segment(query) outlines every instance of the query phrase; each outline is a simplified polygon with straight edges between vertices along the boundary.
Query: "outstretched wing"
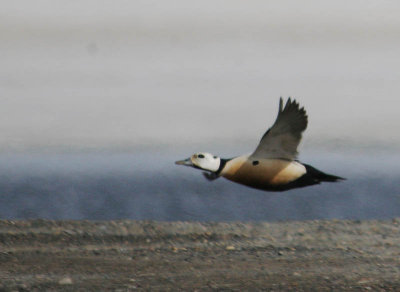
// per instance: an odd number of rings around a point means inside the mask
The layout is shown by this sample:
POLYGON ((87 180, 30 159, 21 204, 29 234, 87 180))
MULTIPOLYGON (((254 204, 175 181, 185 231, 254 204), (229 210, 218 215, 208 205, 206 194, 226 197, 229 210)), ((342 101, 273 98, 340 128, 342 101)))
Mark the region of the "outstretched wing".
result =
POLYGON ((274 124, 263 136, 259 144, 251 157, 258 158, 279 158, 293 160, 297 158, 297 149, 302 137, 302 132, 307 128, 308 118, 303 107, 301 109, 295 100, 288 99, 284 108, 283 107, 283 101, 280 97, 279 110, 278 115, 274 124))

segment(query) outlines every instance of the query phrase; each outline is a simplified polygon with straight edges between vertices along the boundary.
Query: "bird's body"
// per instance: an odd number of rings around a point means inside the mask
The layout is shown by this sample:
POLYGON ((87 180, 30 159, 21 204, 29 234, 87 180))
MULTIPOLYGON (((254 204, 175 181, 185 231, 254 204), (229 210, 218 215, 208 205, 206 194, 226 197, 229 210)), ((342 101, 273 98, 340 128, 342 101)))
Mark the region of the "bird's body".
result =
POLYGON ((324 181, 332 182, 344 179, 340 177, 324 173, 307 164, 303 164, 296 159, 297 155, 297 147, 301 139, 301 133, 307 128, 307 116, 304 108, 300 108, 297 102, 293 101, 289 98, 284 109, 281 98, 280 103, 278 116, 274 124, 263 136, 257 148, 252 154, 239 156, 231 159, 222 159, 209 153, 197 153, 185 160, 177 161, 176 164, 185 165, 208 171, 203 174, 211 181, 221 176, 229 180, 251 187, 263 190, 272 191, 280 191, 317 184, 324 181))
POLYGON ((301 164, 295 161, 290 161, 278 159, 252 159, 248 156, 240 156, 227 162, 225 167, 221 171, 220 175, 229 180, 237 182, 246 185, 262 189, 266 189, 270 187, 278 186, 297 179, 306 173, 305 167, 301 164))

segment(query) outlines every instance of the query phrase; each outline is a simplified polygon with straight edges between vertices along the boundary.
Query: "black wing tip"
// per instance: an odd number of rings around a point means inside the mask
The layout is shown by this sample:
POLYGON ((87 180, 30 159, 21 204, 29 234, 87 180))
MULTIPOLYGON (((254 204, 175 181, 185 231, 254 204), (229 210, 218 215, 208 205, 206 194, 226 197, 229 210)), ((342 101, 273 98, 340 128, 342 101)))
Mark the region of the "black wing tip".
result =
POLYGON ((280 97, 279 104, 278 114, 282 112, 283 110, 283 99, 284 98, 280 97))
POLYGON ((289 96, 286 102, 285 108, 287 106, 293 106, 298 107, 300 106, 298 101, 296 99, 289 96))
MULTIPOLYGON (((287 110, 287 111, 291 110, 298 111, 303 114, 306 115, 306 111, 304 107, 305 106, 300 107, 300 103, 295 99, 293 99, 290 97, 288 97, 287 102, 286 100, 285 106, 283 111, 287 110)), ((280 99, 280 102, 282 102, 282 96, 280 99)))
POLYGON ((295 100, 297 99, 292 99, 292 97, 288 97, 283 107, 283 99, 284 98, 280 97, 280 110, 282 107, 282 111, 281 109, 280 112, 292 110, 298 110, 299 108, 299 103, 295 100))
MULTIPOLYGON (((285 108, 294 106, 295 107, 299 108, 300 106, 299 102, 296 99, 289 96, 286 101, 285 106, 285 108)), ((280 97, 279 101, 280 105, 282 104, 283 106, 283 97, 280 97)))
MULTIPOLYGON (((308 124, 308 116, 306 111, 304 107, 300 107, 300 103, 295 99, 289 96, 287 100, 283 109, 284 110, 280 110, 279 114, 284 115, 292 114, 296 114, 300 120, 302 120, 298 126, 302 128, 303 132, 306 128, 308 124)), ((282 97, 281 97, 279 102, 283 101, 282 97)))

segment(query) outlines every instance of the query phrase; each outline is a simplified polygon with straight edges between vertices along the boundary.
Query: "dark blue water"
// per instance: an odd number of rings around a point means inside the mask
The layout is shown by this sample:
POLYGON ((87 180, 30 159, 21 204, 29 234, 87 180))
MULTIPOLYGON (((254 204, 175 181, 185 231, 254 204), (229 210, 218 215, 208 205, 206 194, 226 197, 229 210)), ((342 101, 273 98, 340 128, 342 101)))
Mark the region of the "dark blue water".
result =
POLYGON ((168 153, 140 153, 33 154, 0 155, 0 218, 5 219, 45 218, 50 219, 84 219, 97 220, 120 219, 181 220, 219 221, 228 220, 294 220, 330 218, 362 219, 375 218, 390 218, 400 216, 400 178, 399 159, 389 154, 374 155, 321 153, 305 155, 303 161, 311 164, 324 171, 347 177, 347 181, 339 183, 330 183, 279 193, 274 193, 259 191, 221 179, 211 182, 206 181, 198 170, 174 165, 174 160, 186 157, 172 155, 168 153))

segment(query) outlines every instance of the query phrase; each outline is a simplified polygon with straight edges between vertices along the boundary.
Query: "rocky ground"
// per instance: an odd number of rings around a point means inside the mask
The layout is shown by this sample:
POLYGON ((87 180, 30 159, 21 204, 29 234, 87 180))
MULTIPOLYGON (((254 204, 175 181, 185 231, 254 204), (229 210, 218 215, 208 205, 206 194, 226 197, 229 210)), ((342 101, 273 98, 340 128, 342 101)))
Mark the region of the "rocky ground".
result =
POLYGON ((32 220, 28 221, 0 221, 0 291, 131 291, 135 290, 160 291, 195 291, 221 290, 226 291, 253 291, 257 290, 276 291, 400 291, 400 219, 384 221, 316 221, 265 223, 206 223, 131 221, 109 221, 105 222, 32 220))

